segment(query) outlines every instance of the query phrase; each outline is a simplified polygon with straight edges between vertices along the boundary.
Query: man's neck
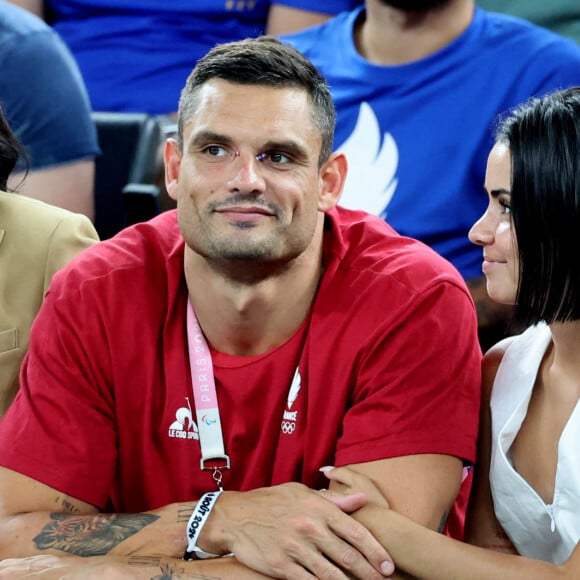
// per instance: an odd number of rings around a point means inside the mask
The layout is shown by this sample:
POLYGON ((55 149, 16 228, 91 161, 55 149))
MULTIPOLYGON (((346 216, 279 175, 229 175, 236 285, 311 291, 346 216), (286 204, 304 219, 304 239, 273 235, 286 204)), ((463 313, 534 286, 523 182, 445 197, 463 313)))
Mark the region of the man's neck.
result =
MULTIPOLYGON (((320 231, 319 241, 284 268, 275 268, 270 275, 257 276, 253 279, 243 279, 233 275, 225 268, 217 268, 186 247, 185 273, 190 298, 200 325, 209 344, 215 349, 226 354, 244 356, 258 355, 273 349, 287 341, 300 327, 308 315, 316 294, 322 273, 322 231, 320 231)), ((244 267, 252 270, 252 263, 247 263, 244 267)))
POLYGON ((366 18, 355 26, 354 39, 358 52, 370 62, 379 65, 395 65, 411 63, 431 55, 449 44, 465 31, 473 20, 474 0, 450 0, 439 8, 427 12, 417 13, 408 13, 383 4, 377 0, 366 0, 366 18))

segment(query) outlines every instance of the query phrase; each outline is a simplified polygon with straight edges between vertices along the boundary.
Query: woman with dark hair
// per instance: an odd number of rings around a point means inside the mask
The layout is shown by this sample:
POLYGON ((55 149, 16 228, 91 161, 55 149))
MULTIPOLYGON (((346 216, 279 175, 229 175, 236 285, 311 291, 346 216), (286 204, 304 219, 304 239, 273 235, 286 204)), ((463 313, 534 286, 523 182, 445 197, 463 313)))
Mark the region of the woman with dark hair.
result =
MULTIPOLYGON (((479 451, 464 544, 430 531, 389 510, 361 509, 356 515, 388 549, 397 567, 416 577, 426 579, 580 579, 580 429, 580 261, 577 256, 580 245, 580 88, 573 88, 528 101, 510 113, 500 124, 495 144, 488 158, 485 187, 489 198, 488 210, 470 230, 470 240, 483 248, 483 268, 490 297, 500 303, 513 305, 515 320, 528 326, 524 333, 503 340, 486 353, 483 365, 483 412, 480 428, 479 451)), ((372 483, 346 468, 326 469, 327 476, 344 489, 361 489, 375 498, 372 483)))
POLYGON ((0 416, 5 412, 18 390, 18 374, 21 362, 27 349, 30 326, 38 311, 53 274, 80 252, 98 239, 96 231, 88 218, 22 195, 6 192, 8 179, 22 153, 22 148, 10 128, 0 108, 0 416))
POLYGON ((0 111, 0 189, 6 192, 8 179, 14 168, 19 158, 25 158, 24 152, 20 144, 12 132, 2 111, 0 111))

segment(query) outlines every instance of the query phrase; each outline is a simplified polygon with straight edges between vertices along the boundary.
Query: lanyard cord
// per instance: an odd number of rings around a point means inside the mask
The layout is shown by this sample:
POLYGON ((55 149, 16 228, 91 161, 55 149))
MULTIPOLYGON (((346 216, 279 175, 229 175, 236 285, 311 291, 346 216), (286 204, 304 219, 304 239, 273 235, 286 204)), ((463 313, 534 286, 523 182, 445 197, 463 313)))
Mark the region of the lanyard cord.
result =
POLYGON ((219 490, 222 490, 222 469, 230 469, 230 457, 225 453, 223 436, 217 398, 211 353, 194 311, 190 300, 188 298, 187 317, 187 330, 189 358, 193 392, 201 451, 200 470, 213 470, 212 476, 217 485, 219 490))

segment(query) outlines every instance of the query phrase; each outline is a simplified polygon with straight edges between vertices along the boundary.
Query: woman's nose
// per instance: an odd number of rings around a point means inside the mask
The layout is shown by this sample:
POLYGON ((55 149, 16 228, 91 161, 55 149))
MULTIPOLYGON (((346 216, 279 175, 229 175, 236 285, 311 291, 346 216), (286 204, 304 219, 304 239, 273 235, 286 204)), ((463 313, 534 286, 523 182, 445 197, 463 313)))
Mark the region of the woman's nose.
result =
POLYGON ((481 216, 481 217, 471 228, 468 234, 468 237, 471 242, 477 245, 483 246, 492 243, 494 238, 494 231, 490 223, 487 212, 481 216))

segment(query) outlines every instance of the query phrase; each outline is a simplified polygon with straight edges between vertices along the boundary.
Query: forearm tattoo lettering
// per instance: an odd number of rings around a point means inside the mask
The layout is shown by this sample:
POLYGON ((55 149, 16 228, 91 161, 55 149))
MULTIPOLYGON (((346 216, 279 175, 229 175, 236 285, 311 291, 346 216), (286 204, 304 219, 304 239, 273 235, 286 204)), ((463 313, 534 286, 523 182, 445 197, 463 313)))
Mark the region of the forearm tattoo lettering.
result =
POLYGON ((163 556, 134 555, 129 557, 128 564, 137 567, 148 567, 161 566, 163 560, 163 556))
POLYGON ((105 555, 124 540, 136 533, 146 526, 157 520, 159 516, 147 514, 99 514, 92 516, 79 516, 60 513, 52 513, 51 520, 33 540, 38 550, 54 549, 78 556, 84 557, 105 555))
POLYGON ((178 570, 168 564, 161 564, 160 568, 161 570, 161 574, 153 576, 150 580, 179 580, 183 579, 202 580, 221 580, 216 577, 211 577, 204 575, 194 574, 186 572, 183 570, 178 570))
POLYGON ((196 505, 196 501, 183 504, 178 504, 177 523, 182 523, 187 524, 192 514, 192 512, 196 505))
POLYGON ((61 497, 59 496, 55 502, 66 512, 72 514, 77 513, 81 510, 73 504, 74 503, 66 497, 61 497))
POLYGON ((138 567, 153 567, 158 566, 161 573, 151 577, 151 580, 179 580, 183 579, 204 580, 221 580, 218 577, 186 572, 182 565, 164 562, 162 556, 131 556, 129 559, 129 564, 138 567))

